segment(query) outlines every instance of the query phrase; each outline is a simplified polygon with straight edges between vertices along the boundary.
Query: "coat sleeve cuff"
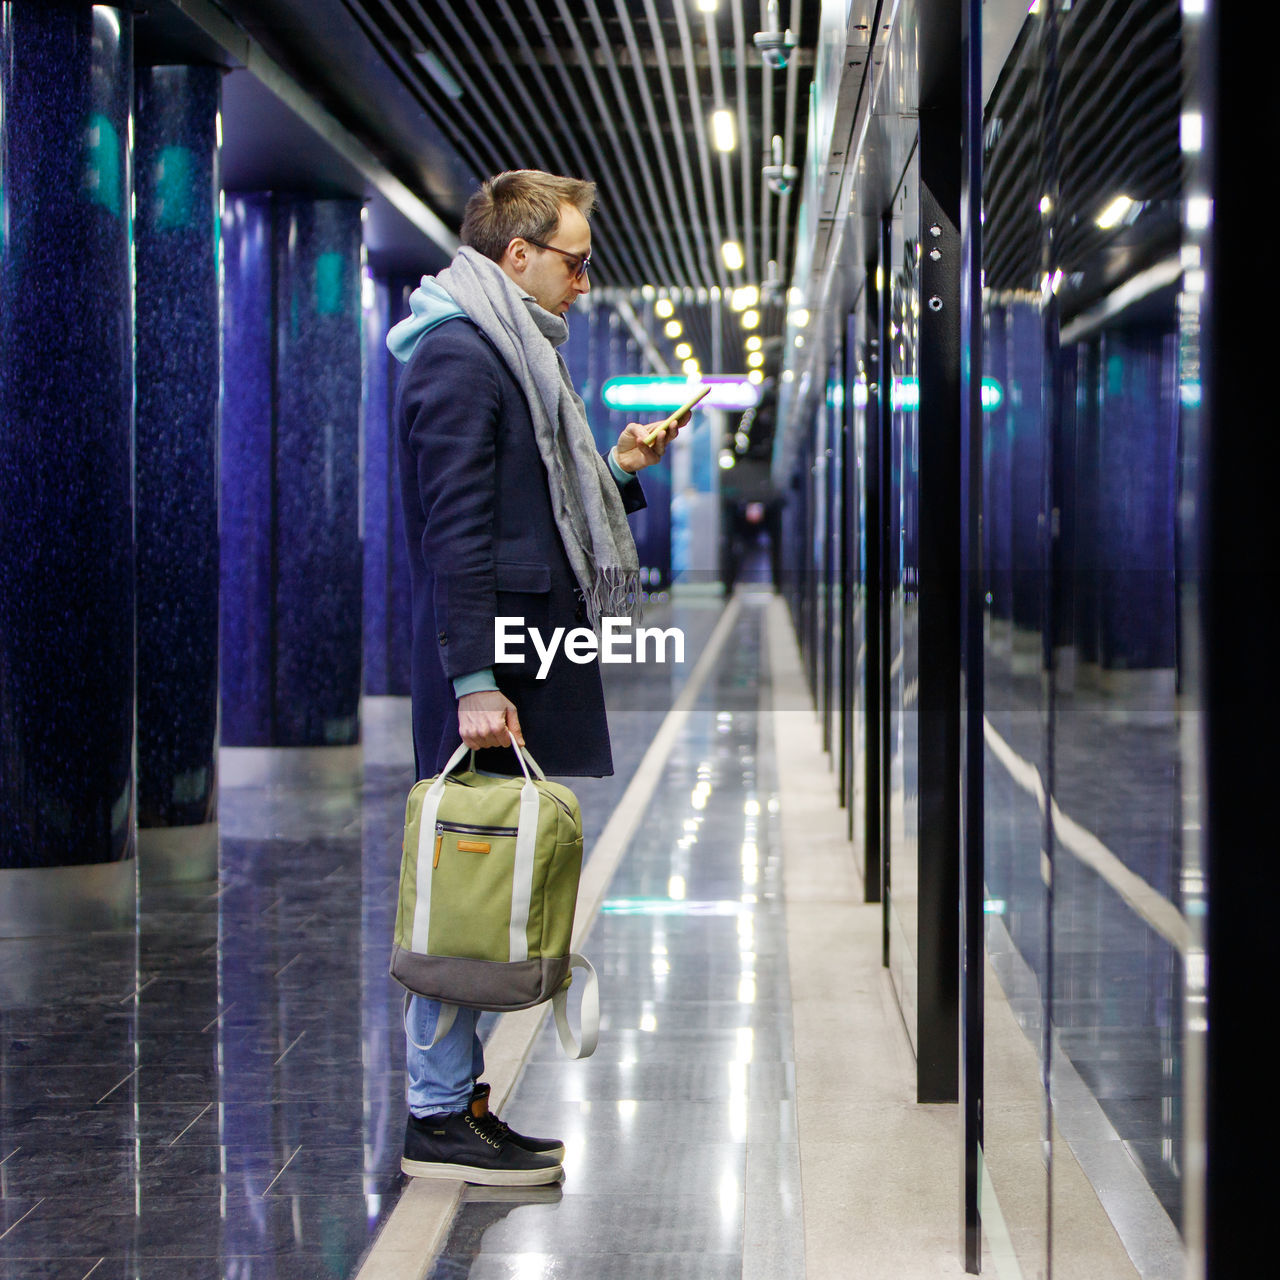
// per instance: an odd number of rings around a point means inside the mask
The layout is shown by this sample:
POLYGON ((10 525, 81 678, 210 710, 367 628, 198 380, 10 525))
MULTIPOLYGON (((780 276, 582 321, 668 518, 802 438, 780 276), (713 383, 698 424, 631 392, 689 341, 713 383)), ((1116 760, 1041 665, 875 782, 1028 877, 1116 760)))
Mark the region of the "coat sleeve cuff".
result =
POLYGON ((489 667, 454 678, 453 685, 456 699, 468 694, 482 691, 497 690, 498 686, 494 675, 493 668, 489 667))

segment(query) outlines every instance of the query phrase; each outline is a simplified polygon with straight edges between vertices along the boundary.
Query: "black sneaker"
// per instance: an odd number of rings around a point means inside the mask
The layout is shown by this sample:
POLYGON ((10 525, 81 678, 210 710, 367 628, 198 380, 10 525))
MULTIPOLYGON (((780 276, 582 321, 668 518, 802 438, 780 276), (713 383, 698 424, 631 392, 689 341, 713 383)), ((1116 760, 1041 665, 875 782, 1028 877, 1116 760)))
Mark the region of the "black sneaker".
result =
POLYGON ((401 1168, 408 1176, 459 1180, 482 1185, 505 1186, 534 1186, 557 1181, 564 1173, 558 1159, 528 1151, 511 1141, 503 1134, 494 1117, 486 1114, 478 1118, 468 1110, 462 1112, 419 1118, 409 1114, 401 1168))
POLYGON ((473 1089, 470 1104, 471 1113, 478 1118, 488 1116, 505 1139, 530 1152, 551 1157, 562 1162, 566 1148, 559 1139, 530 1137, 516 1132, 489 1109, 490 1085, 486 1082, 477 1082, 473 1089))

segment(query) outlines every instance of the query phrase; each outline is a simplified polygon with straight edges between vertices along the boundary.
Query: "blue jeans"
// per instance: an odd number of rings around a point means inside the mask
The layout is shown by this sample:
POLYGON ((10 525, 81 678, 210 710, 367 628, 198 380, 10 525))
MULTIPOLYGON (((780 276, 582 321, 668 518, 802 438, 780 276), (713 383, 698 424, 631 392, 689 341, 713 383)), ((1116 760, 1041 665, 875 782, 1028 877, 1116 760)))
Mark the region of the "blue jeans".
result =
POLYGON ((428 1045, 434 1034, 441 1005, 437 1002, 413 995, 407 1016, 406 1059, 408 1109, 417 1117, 462 1111, 468 1108, 474 1084, 484 1071, 483 1047, 476 1031, 480 1010, 458 1006, 454 1023, 440 1043, 424 1051, 414 1045, 428 1045))

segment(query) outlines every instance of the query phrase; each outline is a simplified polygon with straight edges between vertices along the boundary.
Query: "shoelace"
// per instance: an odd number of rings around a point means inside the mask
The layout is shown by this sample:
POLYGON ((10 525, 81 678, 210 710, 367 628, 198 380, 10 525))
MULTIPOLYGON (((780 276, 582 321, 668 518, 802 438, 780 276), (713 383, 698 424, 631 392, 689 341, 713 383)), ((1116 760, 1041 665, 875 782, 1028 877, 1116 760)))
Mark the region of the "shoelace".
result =
POLYGON ((471 1115, 467 1115, 467 1123, 482 1140, 496 1148, 501 1146, 510 1132, 509 1127, 499 1120, 491 1113, 487 1113, 479 1119, 471 1115))
POLYGON ((510 1140, 514 1132, 508 1124, 490 1111, 488 1114, 493 1123, 496 1132, 500 1134, 503 1140, 510 1140))

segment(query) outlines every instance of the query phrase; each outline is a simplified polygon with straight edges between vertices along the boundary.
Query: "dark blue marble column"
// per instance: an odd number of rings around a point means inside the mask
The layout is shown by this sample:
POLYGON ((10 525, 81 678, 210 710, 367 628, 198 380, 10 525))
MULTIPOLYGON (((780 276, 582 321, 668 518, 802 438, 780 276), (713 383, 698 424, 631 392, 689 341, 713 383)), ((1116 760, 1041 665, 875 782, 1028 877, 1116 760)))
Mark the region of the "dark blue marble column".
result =
POLYGON ((222 507, 223 743, 229 747, 353 747, 358 743, 361 682, 362 558, 359 522, 359 426, 361 403, 361 209, 357 201, 275 197, 238 197, 229 200, 224 228, 226 243, 222 507))
POLYGON ((1099 433, 1099 657, 1104 670, 1172 670, 1175 661, 1174 530, 1175 524, 1177 407, 1174 356, 1165 333, 1106 332, 1101 343, 1101 391, 1099 433))
POLYGON ((219 335, 217 119, 221 71, 212 67, 166 66, 139 69, 136 86, 137 189, 136 252, 137 276, 136 473, 139 865, 143 878, 195 880, 214 878, 217 869, 216 764, 218 721, 218 425, 220 374, 219 335))
POLYGON ((409 295, 418 282, 390 281, 366 275, 364 323, 365 370, 364 417, 364 690, 366 696, 410 696, 411 615, 410 572, 396 472, 394 400, 401 367, 385 346, 388 329, 409 313, 409 295))
POLYGON ((68 0, 17 0, 0 8, 0 679, 0 934, 114 927, 134 918, 134 595, 132 455, 133 412, 133 302, 130 266, 132 21, 128 12, 68 0))
POLYGON ((273 481, 274 477, 272 206, 267 196, 229 196, 222 221, 224 274, 223 319, 223 360, 224 374, 220 476, 223 510, 221 525, 221 740, 226 745, 264 747, 271 744, 274 683, 273 481))

